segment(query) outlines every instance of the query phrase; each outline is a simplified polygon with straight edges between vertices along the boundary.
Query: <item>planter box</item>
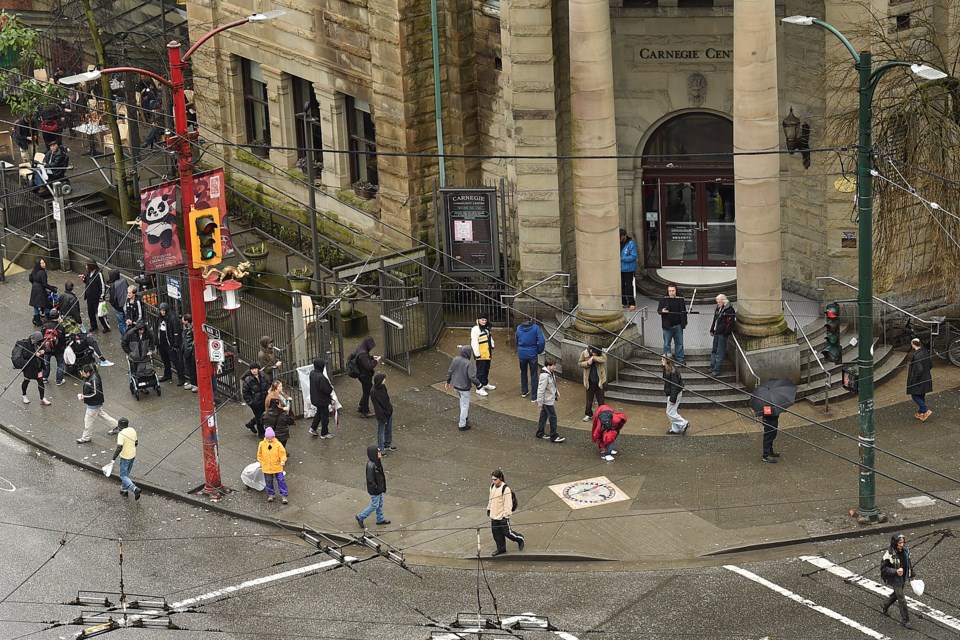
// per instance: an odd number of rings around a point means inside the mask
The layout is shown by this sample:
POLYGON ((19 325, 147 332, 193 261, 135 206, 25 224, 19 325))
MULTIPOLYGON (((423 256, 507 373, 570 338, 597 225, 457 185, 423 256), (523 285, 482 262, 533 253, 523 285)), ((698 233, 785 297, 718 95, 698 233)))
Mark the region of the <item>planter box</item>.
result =
POLYGON ((354 186, 353 189, 354 193, 359 197, 366 200, 371 200, 375 198, 378 190, 374 187, 365 188, 354 186))

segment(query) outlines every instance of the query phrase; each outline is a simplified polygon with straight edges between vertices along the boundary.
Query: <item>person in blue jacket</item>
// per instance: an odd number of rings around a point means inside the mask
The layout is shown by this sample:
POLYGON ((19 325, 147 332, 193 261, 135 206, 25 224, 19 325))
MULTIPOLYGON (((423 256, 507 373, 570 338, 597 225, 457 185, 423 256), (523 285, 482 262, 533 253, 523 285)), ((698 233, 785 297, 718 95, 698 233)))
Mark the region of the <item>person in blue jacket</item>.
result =
POLYGON ((635 309, 636 303, 634 292, 634 281, 637 264, 638 255, 636 243, 627 233, 626 229, 620 228, 620 236, 621 280, 621 304, 631 310, 635 309))
POLYGON ((537 395, 538 355, 543 353, 545 349, 545 337, 539 325, 528 317, 516 328, 516 342, 518 350, 518 357, 520 370, 521 392, 521 397, 526 398, 532 389, 532 401, 536 403, 537 395))

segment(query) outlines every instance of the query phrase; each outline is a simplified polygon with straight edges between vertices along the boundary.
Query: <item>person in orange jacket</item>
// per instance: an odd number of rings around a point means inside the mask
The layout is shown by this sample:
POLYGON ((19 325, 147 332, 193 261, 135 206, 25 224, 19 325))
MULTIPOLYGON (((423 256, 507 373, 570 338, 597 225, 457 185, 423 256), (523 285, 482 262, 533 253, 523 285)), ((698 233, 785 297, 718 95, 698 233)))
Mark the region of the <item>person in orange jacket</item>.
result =
POLYGON ((598 445, 601 459, 608 461, 613 461, 617 451, 612 447, 627 420, 627 416, 621 412, 616 412, 609 406, 604 404, 598 407, 593 416, 592 441, 598 445))

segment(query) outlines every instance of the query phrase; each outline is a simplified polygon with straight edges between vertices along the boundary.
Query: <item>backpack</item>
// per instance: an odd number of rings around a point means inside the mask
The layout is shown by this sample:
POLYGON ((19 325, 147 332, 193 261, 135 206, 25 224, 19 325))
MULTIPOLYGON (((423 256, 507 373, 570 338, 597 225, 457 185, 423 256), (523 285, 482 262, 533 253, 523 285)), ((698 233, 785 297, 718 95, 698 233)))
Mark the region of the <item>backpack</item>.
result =
POLYGON ((57 329, 52 327, 44 330, 42 348, 47 352, 53 352, 58 345, 59 336, 57 329))
POLYGON ((14 368, 21 370, 27 365, 29 358, 33 356, 34 352, 31 341, 27 338, 16 341, 12 351, 11 357, 14 368))
MULTIPOLYGON (((519 504, 516 492, 511 488, 512 508, 511 512, 516 512, 518 508, 519 504)), ((509 486, 505 484, 504 487, 509 486)))
POLYGON ((358 358, 358 354, 355 352, 350 354, 347 359, 345 368, 347 373, 350 378, 359 378, 360 374, 360 370, 358 358))

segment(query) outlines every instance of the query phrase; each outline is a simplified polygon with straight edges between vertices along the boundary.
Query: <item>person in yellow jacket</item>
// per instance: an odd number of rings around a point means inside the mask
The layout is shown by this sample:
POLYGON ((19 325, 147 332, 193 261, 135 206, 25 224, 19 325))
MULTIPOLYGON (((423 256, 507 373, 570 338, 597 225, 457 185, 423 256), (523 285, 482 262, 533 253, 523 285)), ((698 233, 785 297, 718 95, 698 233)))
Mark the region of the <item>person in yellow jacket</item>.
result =
POLYGON ((268 503, 274 501, 274 478, 281 496, 281 503, 288 504, 288 492, 284 475, 284 471, 287 455, 283 445, 276 439, 274 430, 269 427, 265 430, 265 438, 259 443, 257 457, 265 478, 268 503))
POLYGON ((487 395, 479 392, 495 390, 496 386, 489 383, 489 374, 494 346, 494 341, 490 325, 486 317, 480 317, 471 330, 471 345, 476 362, 477 378, 481 384, 477 391, 478 395, 487 395))

